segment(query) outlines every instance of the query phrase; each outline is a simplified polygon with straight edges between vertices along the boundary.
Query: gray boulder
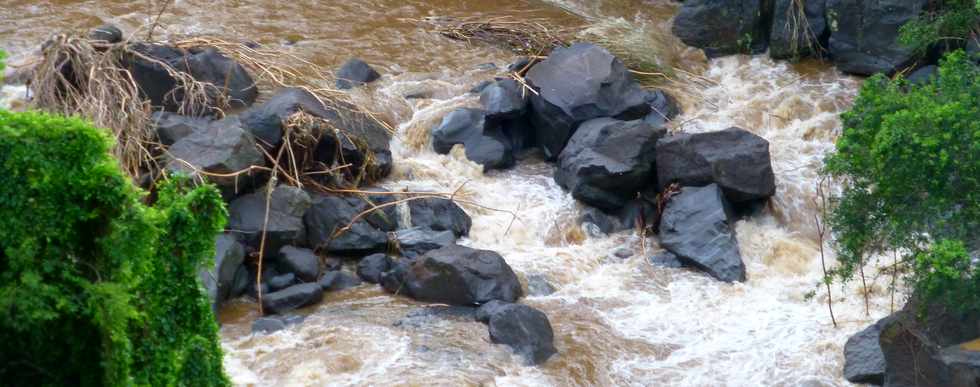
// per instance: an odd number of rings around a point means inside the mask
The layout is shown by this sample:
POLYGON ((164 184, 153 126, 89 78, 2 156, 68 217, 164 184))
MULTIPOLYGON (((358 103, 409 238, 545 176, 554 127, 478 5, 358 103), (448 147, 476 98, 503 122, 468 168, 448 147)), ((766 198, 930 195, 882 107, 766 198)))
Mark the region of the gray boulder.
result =
POLYGON ((651 111, 642 120, 656 128, 664 127, 668 122, 672 120, 681 113, 680 106, 674 97, 661 90, 652 90, 647 93, 646 99, 651 111))
POLYGON ((480 101, 488 119, 495 120, 514 119, 520 117, 526 112, 528 104, 527 96, 523 89, 523 86, 513 79, 505 79, 494 82, 481 90, 480 97, 480 101))
POLYGON ((441 231, 437 231, 423 227, 415 227, 407 229, 396 231, 395 238, 398 244, 398 249, 402 256, 412 259, 414 259, 430 251, 438 249, 455 244, 456 238, 452 232, 447 230, 441 231))
POLYGON ((881 327, 886 323, 884 318, 877 323, 870 326, 850 337, 847 341, 844 348, 845 363, 843 372, 845 378, 852 383, 882 385, 884 381, 885 363, 885 358, 879 343, 881 327))
MULTIPOLYGON (((170 171, 193 175, 199 170, 211 174, 229 174, 245 170, 250 167, 264 165, 265 159, 257 147, 252 135, 242 129, 240 122, 232 116, 221 120, 213 122, 187 135, 169 147, 168 152, 169 161, 166 168, 170 171)), ((245 173, 238 176, 230 177, 208 175, 204 176, 221 189, 226 198, 235 197, 237 189, 248 187, 253 180, 250 174, 245 173)))
POLYGON ((176 113, 161 111, 157 111, 152 114, 151 119, 153 123, 154 129, 160 142, 165 145, 171 145, 196 132, 206 130, 212 121, 210 118, 184 116, 176 113))
POLYGON ((620 60, 601 47, 586 43, 578 43, 568 47, 554 50, 548 58, 537 64, 528 71, 526 79, 539 92, 530 96, 532 107, 530 118, 535 127, 536 139, 548 159, 556 159, 580 123, 598 117, 613 117, 625 120, 642 118, 651 110, 646 101, 646 93, 635 80, 620 60))
POLYGON ((532 365, 538 365, 544 363, 557 352, 554 346, 554 334, 548 317, 542 312, 529 306, 521 304, 491 302, 481 307, 477 312, 477 319, 488 324, 490 338, 493 343, 508 345, 516 353, 524 358, 526 362, 532 365))
POLYGON ((663 251, 650 257, 651 263, 656 266, 668 268, 679 268, 683 266, 683 265, 676 255, 668 251, 663 251))
POLYGON ((314 283, 305 283, 291 286, 285 289, 263 295, 262 300, 263 310, 265 314, 283 314, 290 311, 322 301, 323 290, 320 284, 314 283))
POLYGON ((454 145, 460 144, 464 146, 467 159, 482 165, 484 170, 497 169, 504 169, 514 166, 512 143, 502 131, 499 124, 488 121, 485 112, 481 110, 468 108, 459 108, 449 113, 443 120, 440 125, 431 131, 433 148, 437 153, 448 154, 454 145))
POLYGON ((349 89, 372 82, 380 78, 380 74, 364 61, 356 58, 352 58, 343 64, 336 74, 336 84, 337 88, 342 90, 349 89))
POLYGON ((312 250, 290 246, 284 246, 279 250, 278 263, 280 268, 286 272, 294 274, 303 282, 315 282, 320 272, 319 259, 312 250))
POLYGON ((215 247, 214 266, 201 271, 201 277, 215 310, 224 302, 240 294, 235 291, 236 277, 243 265, 245 254, 245 249, 234 236, 222 233, 215 238, 215 247))
POLYGON ((387 255, 382 253, 367 256, 363 258, 358 262, 357 269, 358 276, 363 280, 370 283, 380 283, 382 274, 390 269, 393 263, 391 258, 387 255))
POLYGON ((657 155, 657 141, 667 133, 664 128, 656 128, 641 120, 629 121, 621 121, 609 118, 599 118, 582 123, 558 158, 555 180, 561 186, 569 190, 575 198, 595 207, 606 210, 615 210, 622 207, 655 180, 657 155))
POLYGON ((827 0, 827 20, 831 33, 829 40, 829 52, 838 69, 846 73, 869 75, 879 72, 889 74, 912 63, 914 59, 913 52, 898 42, 899 28, 922 13, 929 1, 925 0, 882 0, 874 1, 852 0, 827 0))
POLYGON ((659 232, 661 244, 666 250, 676 255, 679 260, 686 265, 695 267, 720 280, 727 282, 742 281, 746 279, 745 267, 740 254, 734 232, 734 221, 732 217, 730 207, 721 190, 715 183, 704 187, 685 187, 669 201, 662 216, 659 232))
POLYGON ((671 32, 687 45, 703 49, 709 58, 741 53, 760 53, 765 51, 768 36, 766 22, 769 11, 762 6, 768 2, 761 0, 689 0, 684 2, 674 20, 671 32))
POLYGON ((456 245, 453 245, 431 251, 408 265, 396 264, 393 270, 388 272, 382 282, 386 289, 414 298, 421 301, 443 303, 454 305, 478 305, 494 300, 513 302, 523 295, 521 285, 512 269, 500 255, 492 251, 475 249, 456 245))
POLYGON ((123 41, 124 35, 121 29, 114 25, 110 24, 106 24, 94 29, 89 32, 88 38, 89 40, 113 44, 118 43, 123 41))
POLYGON ((774 59, 797 59, 812 56, 819 56, 829 35, 829 31, 825 17, 826 5, 827 0, 809 0, 801 2, 794 0, 775 0, 773 14, 772 26, 769 37, 769 54, 774 59))
POLYGON ((451 231, 457 237, 467 236, 473 222, 463 209, 451 200, 440 198, 423 198, 409 201, 408 204, 411 222, 411 226, 428 228, 437 231, 451 231))
POLYGON ((296 283, 296 278, 295 274, 291 273, 287 273, 270 277, 266 282, 268 287, 269 291, 277 291, 288 287, 296 283))
POLYGON ((776 186, 770 155, 768 141, 743 129, 733 127, 721 131, 704 133, 683 134, 666 137, 659 141, 656 148, 657 174, 660 191, 675 182, 683 186, 700 186, 715 183, 723 189, 728 200, 735 203, 768 198, 775 194, 776 186))
POLYGON ((289 326, 299 324, 306 319, 302 316, 271 316, 261 317, 253 321, 251 329, 252 333, 257 333, 268 334, 288 328, 289 326))
POLYGON ((557 290, 554 285, 551 284, 546 276, 541 274, 531 274, 527 276, 528 294, 531 296, 547 296, 555 293, 557 290))
POLYGON ((338 291, 358 286, 363 282, 357 277, 342 271, 330 271, 325 274, 318 282, 324 291, 338 291))
POLYGON ((266 210, 266 192, 261 190, 257 192, 243 196, 231 202, 229 206, 229 221, 226 229, 237 233, 243 237, 243 241, 252 248, 256 250, 260 248, 262 233, 264 226, 266 239, 265 253, 274 257, 284 245, 298 245, 304 242, 306 238, 306 229, 303 222, 303 215, 311 205, 311 200, 308 194, 296 187, 281 185, 273 189, 269 197, 268 216, 268 225, 265 224, 266 210))
POLYGON ((312 205, 303 218, 308 230, 307 243, 313 248, 340 255, 363 255, 386 251, 388 244, 388 237, 386 232, 381 228, 369 222, 369 217, 363 217, 351 223, 357 215, 367 209, 367 203, 362 199, 354 197, 346 197, 327 195, 318 195, 314 197, 312 205), (344 230, 348 225, 352 225, 350 229, 344 230))

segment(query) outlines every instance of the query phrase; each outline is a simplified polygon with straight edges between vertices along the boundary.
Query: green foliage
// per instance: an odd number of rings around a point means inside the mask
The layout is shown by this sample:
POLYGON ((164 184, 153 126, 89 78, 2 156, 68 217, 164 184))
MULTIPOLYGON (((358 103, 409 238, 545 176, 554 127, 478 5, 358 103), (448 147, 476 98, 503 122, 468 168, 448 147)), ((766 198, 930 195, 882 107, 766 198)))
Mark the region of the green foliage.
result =
POLYGON ((900 30, 899 42, 920 54, 924 54, 933 44, 950 41, 964 41, 969 38, 972 32, 977 30, 980 22, 980 3, 975 0, 942 0, 937 2, 936 10, 928 13, 903 25, 900 30))
POLYGON ((944 240, 933 245, 930 250, 921 252, 915 256, 916 291, 929 299, 938 300, 960 312, 980 311, 980 275, 971 263, 971 258, 962 242, 956 241, 944 240))
POLYGON ((5 65, 5 60, 7 56, 6 52, 2 50, 0 50, 0 82, 2 82, 4 78, 5 65))
MULTIPOLYGON (((903 261, 907 263, 921 251, 927 249, 932 241, 944 239, 976 242, 975 231, 980 224, 980 92, 980 73, 961 50, 947 56, 940 67, 938 78, 930 83, 915 86, 901 79, 891 81, 880 75, 867 79, 852 109, 842 115, 843 133, 837 144, 837 151, 826 160, 827 172, 843 179, 845 187, 832 212, 830 222, 834 231, 839 264, 833 274, 840 280, 850 279, 869 254, 895 250, 908 253, 903 261)), ((912 279, 924 278, 918 270, 913 270, 912 279)))
POLYGON ((141 205, 139 191, 129 182, 108 152, 110 141, 103 132, 80 120, 37 113, 0 112, 0 235, 0 332, 0 380, 9 385, 160 386, 189 385, 195 386, 228 385, 222 370, 217 328, 205 295, 196 278, 196 269, 213 255, 213 239, 227 218, 219 195, 213 187, 190 188, 180 178, 164 184, 155 207, 141 205))

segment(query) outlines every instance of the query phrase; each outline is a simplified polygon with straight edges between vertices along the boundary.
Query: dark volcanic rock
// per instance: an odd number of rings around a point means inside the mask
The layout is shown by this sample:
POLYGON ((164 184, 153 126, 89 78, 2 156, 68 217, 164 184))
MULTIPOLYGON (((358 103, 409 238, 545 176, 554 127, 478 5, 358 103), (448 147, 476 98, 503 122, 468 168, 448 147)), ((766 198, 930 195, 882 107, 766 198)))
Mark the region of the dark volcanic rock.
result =
POLYGON ((488 121, 485 112, 481 110, 468 108, 459 108, 449 113, 443 120, 440 125, 431 131, 433 148, 437 153, 444 154, 449 153, 454 145, 460 144, 464 146, 467 159, 482 165, 485 170, 496 169, 504 169, 514 166, 512 143, 503 132, 499 124, 488 121))
POLYGON ((290 246, 284 246, 279 251, 278 263, 281 269, 294 274, 303 282, 315 282, 319 274, 319 259, 312 250, 290 246))
POLYGON ((380 283, 382 274, 390 269, 393 263, 391 258, 385 254, 380 253, 367 256, 363 258, 358 262, 357 271, 358 276, 363 280, 370 283, 380 283))
POLYGON ((541 274, 532 274, 527 276, 528 294, 531 296, 547 296, 554 293, 558 290, 548 281, 547 277, 541 274))
MULTIPOLYGON (((210 123, 201 130, 194 131, 173 144, 168 150, 170 161, 167 166, 167 170, 193 175, 198 170, 213 174, 229 174, 241 171, 253 166, 264 166, 264 158, 258 149, 252 135, 242 129, 236 117, 232 116, 210 123)), ((249 174, 242 174, 236 177, 204 176, 219 187, 227 199, 237 195, 236 189, 247 188, 253 180, 249 174)))
POLYGON ((263 311, 267 314, 282 314, 289 311, 316 303, 322 300, 323 290, 320 284, 314 283, 303 283, 305 284, 294 285, 288 288, 278 291, 266 294, 262 296, 263 311))
POLYGON ((614 210, 622 207, 655 180, 657 158, 656 154, 657 142, 667 131, 663 128, 655 128, 641 120, 629 121, 621 121, 609 118, 599 118, 582 123, 559 156, 555 179, 558 184, 570 191, 575 198, 595 207, 607 210, 614 210))
POLYGON ((827 0, 808 0, 804 2, 799 2, 795 0, 775 0, 772 25, 769 42, 769 55, 775 59, 797 59, 819 54, 829 34, 825 13, 827 0))
POLYGON ((522 356, 529 364, 536 365, 544 363, 557 352, 554 346, 554 335, 550 322, 544 313, 527 305, 519 304, 504 304, 496 302, 491 302, 481 307, 477 312, 477 319, 488 323, 490 338, 493 343, 509 345, 518 354, 522 356))
POLYGON ((367 204, 361 198, 324 195, 318 195, 314 197, 312 206, 303 218, 308 230, 308 243, 311 247, 339 255, 362 255, 386 251, 388 244, 388 238, 387 233, 364 218, 358 219, 351 228, 337 235, 337 231, 342 229, 349 225, 356 216, 367 208, 367 204))
POLYGON ((503 258, 493 251, 472 249, 464 246, 453 245, 436 250, 430 251, 407 267, 401 267, 396 263, 394 270, 387 272, 396 276, 387 281, 383 278, 383 284, 390 292, 399 289, 400 293, 421 301, 443 303, 455 305, 475 305, 497 300, 512 302, 522 296, 522 288, 515 274, 503 258), (393 289, 389 287, 389 283, 395 285, 393 289), (402 278, 398 278, 398 274, 403 274, 402 278))
POLYGON ((545 60, 537 64, 528 71, 526 78, 539 92, 530 96, 532 105, 531 120, 535 127, 538 143, 543 149, 547 158, 556 159, 580 123, 597 117, 613 117, 626 120, 642 118, 651 110, 646 101, 646 94, 621 62, 603 48, 588 43, 578 43, 569 47, 557 49, 545 60))
POLYGON ((636 230, 641 224, 646 228, 652 228, 657 218, 657 207, 655 201, 648 199, 645 195, 629 201, 622 208, 609 212, 592 207, 586 207, 578 220, 582 223, 590 223, 595 225, 602 233, 610 234, 626 230, 636 230))
POLYGON ((912 51, 897 42, 900 27, 921 14, 929 0, 882 0, 874 1, 852 0, 827 0, 827 20, 831 33, 829 43, 830 54, 838 69, 848 73, 868 75, 880 72, 889 74, 911 63, 914 58, 912 51))
POLYGON ((312 94, 305 90, 296 88, 286 88, 278 91, 267 102, 253 107, 241 115, 244 128, 252 133, 266 145, 275 147, 281 144, 283 135, 283 122, 296 112, 302 111, 316 117, 329 121, 332 126, 344 133, 325 133, 324 136, 355 139, 357 143, 362 144, 364 148, 351 148, 356 144, 344 143, 341 152, 332 153, 336 156, 343 156, 345 163, 353 164, 351 170, 360 170, 363 162, 373 160, 367 167, 371 180, 383 178, 391 172, 392 162, 389 146, 390 133, 378 122, 352 105, 333 100, 330 105, 324 105, 312 94), (366 157, 365 150, 373 153, 375 157, 366 157))
POLYGON ((938 77, 938 67, 934 65, 930 65, 919 68, 906 77, 908 81, 913 84, 925 84, 930 82, 938 77))
POLYGON ((660 230, 661 246, 677 256, 685 265, 694 266, 720 280, 728 282, 744 281, 746 277, 745 268, 738 247, 734 232, 734 226, 730 208, 720 188, 714 184, 699 188, 685 187, 668 202, 661 219, 660 230))
POLYGON ((659 141, 656 148, 657 174, 660 191, 675 182, 683 186, 701 186, 716 182, 723 190, 728 200, 734 203, 767 198, 775 194, 775 178, 772 168, 768 141, 743 129, 733 127, 721 131, 704 133, 683 134, 666 137, 659 141))
POLYGON ((100 41, 107 43, 118 43, 123 41, 124 35, 120 29, 114 25, 106 24, 90 31, 88 36, 89 40, 100 41))
POLYGON ((198 131, 205 131, 212 121, 208 118, 183 116, 175 113, 161 111, 153 112, 152 118, 151 118, 158 138, 163 145, 171 145, 186 137, 198 131))
POLYGON ((409 201, 408 204, 412 226, 429 228, 436 231, 452 231, 455 237, 467 236, 472 224, 471 219, 461 207, 451 200, 439 198, 423 198, 409 201))
POLYGON ((414 259, 430 251, 455 244, 456 238, 452 232, 447 230, 441 231, 436 231, 428 228, 420 227, 411 228, 397 231, 395 236, 399 250, 404 257, 414 259))
POLYGON ((274 276, 268 279, 267 282, 269 290, 274 292, 288 287, 296 283, 296 278, 295 274, 291 273, 287 273, 274 276))
MULTIPOLYGON (((303 221, 303 215, 310 206, 311 202, 310 197, 300 189, 290 186, 280 185, 273 190, 270 199, 266 237, 265 251, 270 253, 279 252, 282 247, 288 245, 297 245, 305 241, 306 231, 303 221)), ((229 222, 227 228, 242 235, 246 244, 254 249, 258 250, 260 246, 262 230, 265 225, 266 207, 266 192, 259 191, 236 199, 229 206, 229 222)))
POLYGON ((358 286, 363 282, 357 277, 342 271, 330 271, 325 274, 318 282, 321 287, 326 291, 336 291, 350 288, 358 286))
POLYGON ((342 90, 349 89, 368 83, 372 82, 380 78, 380 74, 376 71, 367 63, 354 57, 343 64, 336 74, 336 84, 337 88, 342 90))
POLYGON ((674 98, 662 90, 655 90, 647 92, 646 100, 651 110, 642 120, 656 128, 664 127, 667 123, 681 113, 680 107, 674 98))
POLYGON ((238 295, 234 290, 236 279, 236 275, 241 268, 245 255, 244 247, 231 235, 222 233, 216 237, 215 245, 214 267, 200 272, 203 282, 215 309, 222 303, 238 295))
POLYGON ((653 265, 662 267, 671 268, 679 268, 683 266, 679 259, 678 259, 676 255, 668 251, 663 251, 659 253, 650 257, 650 260, 653 265))
POLYGON ((887 323, 885 318, 877 323, 869 326, 848 339, 844 348, 845 363, 843 373, 845 378, 852 383, 882 385, 884 381, 885 363, 884 355, 879 344, 880 329, 887 323))
POLYGON ((401 258, 392 262, 389 270, 382 273, 379 283, 386 291, 397 294, 405 294, 405 280, 408 272, 414 262, 415 261, 407 258, 401 258))
POLYGON ((192 54, 184 58, 183 63, 186 67, 186 71, 199 81, 212 84, 216 89, 209 92, 226 97, 231 108, 245 108, 255 102, 259 92, 255 82, 244 68, 238 63, 222 54, 214 48, 205 48, 203 49, 191 49, 192 54))
POLYGON ((765 21, 769 11, 763 8, 764 0, 689 0, 684 2, 674 21, 672 32, 686 44, 703 49, 708 58, 741 53, 759 53, 765 51, 768 35, 765 21))
POLYGON ((527 109, 528 103, 527 97, 521 85, 516 81, 512 79, 504 79, 493 83, 489 85, 481 91, 480 97, 480 101, 488 119, 495 120, 512 119, 517 118, 523 115, 527 109))

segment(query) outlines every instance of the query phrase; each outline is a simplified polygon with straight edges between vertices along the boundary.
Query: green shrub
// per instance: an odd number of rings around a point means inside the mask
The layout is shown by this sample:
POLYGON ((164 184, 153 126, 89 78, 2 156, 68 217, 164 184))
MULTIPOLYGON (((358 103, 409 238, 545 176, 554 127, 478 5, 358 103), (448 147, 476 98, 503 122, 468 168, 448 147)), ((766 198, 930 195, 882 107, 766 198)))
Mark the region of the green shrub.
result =
POLYGON ((945 240, 932 245, 929 250, 921 252, 915 256, 916 291, 928 299, 937 300, 959 312, 980 311, 980 275, 972 265, 971 258, 962 242, 945 240))
POLYGON ((971 36, 972 32, 977 30, 980 19, 980 2, 973 0, 937 0, 934 5, 934 10, 927 12, 922 16, 903 25, 900 30, 899 42, 920 54, 924 54, 932 45, 939 43, 952 43, 953 47, 957 46, 962 47, 962 43, 971 36))
POLYGON ((121 172, 117 162, 108 154, 110 141, 104 132, 80 120, 37 113, 0 112, 0 311, 0 380, 9 385, 209 386, 229 384, 222 370, 217 327, 204 292, 197 281, 197 269, 213 256, 213 239, 225 223, 226 213, 218 192, 212 187, 191 188, 179 178, 164 184, 154 207, 142 205, 141 194, 121 172))
MULTIPOLYGON (((908 265, 934 242, 945 239, 977 243, 975 231, 980 225, 980 73, 961 50, 947 56, 940 66, 938 78, 926 84, 912 85, 901 79, 892 81, 880 75, 868 79, 864 84, 851 110, 842 115, 843 133, 837 144, 837 151, 827 159, 827 171, 846 182, 843 193, 836 202, 830 221, 834 231, 839 264, 834 273, 841 280, 850 279, 869 254, 897 251, 905 254, 903 261, 908 265)), ((926 277, 917 264, 912 267, 912 283, 926 277)))

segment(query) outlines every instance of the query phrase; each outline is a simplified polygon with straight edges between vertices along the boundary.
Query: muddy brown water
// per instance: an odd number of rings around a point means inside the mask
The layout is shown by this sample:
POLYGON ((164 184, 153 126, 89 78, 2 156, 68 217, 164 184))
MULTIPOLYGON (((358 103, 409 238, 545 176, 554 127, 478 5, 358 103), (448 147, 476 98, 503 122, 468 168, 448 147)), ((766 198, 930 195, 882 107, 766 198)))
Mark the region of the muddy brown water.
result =
MULTIPOLYGON (((491 344, 484 325, 461 318, 410 319, 405 317, 425 305, 366 286, 326 295, 322 303, 296 312, 307 317, 303 324, 269 335, 251 335, 250 324, 257 316, 255 304, 244 299, 230 303, 220 313, 226 368, 236 385, 374 385, 383 386, 534 385, 567 386, 616 385, 643 386, 841 386, 842 346, 847 337, 886 312, 889 300, 883 294, 872 299, 873 316, 867 317, 856 292, 846 290, 835 307, 842 328, 832 328, 820 295, 813 301, 803 296, 821 279, 819 257, 812 233, 813 191, 821 159, 839 132, 838 114, 849 106, 860 82, 816 61, 794 65, 774 62, 763 56, 736 56, 708 62, 694 50, 686 50, 667 33, 676 6, 665 0, 446 1, 390 0, 315 1, 175 1, 163 15, 154 35, 164 38, 210 35, 277 46, 332 69, 349 57, 361 57, 385 74, 377 83, 352 92, 357 101, 388 116, 399 131, 392 144, 397 169, 384 188, 451 192, 457 189, 482 205, 520 214, 515 222, 508 212, 466 207, 473 218, 472 234, 460 243, 501 252, 522 279, 541 274, 559 290, 553 295, 528 297, 523 301, 546 312, 554 328, 559 355, 540 367, 527 367, 505 347, 491 344), (552 181, 552 166, 531 158, 513 170, 486 174, 459 154, 437 155, 425 146, 426 131, 455 107, 476 105, 475 97, 465 92, 476 83, 500 74, 479 66, 488 62, 502 68, 515 58, 509 51, 445 39, 419 25, 421 18, 444 17, 536 17, 575 31, 588 27, 596 35, 618 31, 617 39, 637 39, 667 63, 692 72, 699 83, 673 85, 683 92, 684 114, 675 121, 673 130, 710 131, 738 125, 770 140, 779 191, 763 213, 738 222, 736 228, 749 279, 745 284, 722 284, 693 271, 653 267, 647 260, 657 242, 628 233, 605 236, 575 222, 582 207, 552 181), (634 255, 623 260, 611 252, 627 248, 634 255)), ((109 22, 132 34, 156 14, 144 1, 9 1, 0 1, 0 46, 20 61, 53 33, 84 30, 109 22)))

